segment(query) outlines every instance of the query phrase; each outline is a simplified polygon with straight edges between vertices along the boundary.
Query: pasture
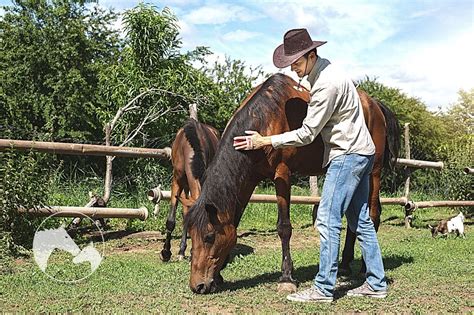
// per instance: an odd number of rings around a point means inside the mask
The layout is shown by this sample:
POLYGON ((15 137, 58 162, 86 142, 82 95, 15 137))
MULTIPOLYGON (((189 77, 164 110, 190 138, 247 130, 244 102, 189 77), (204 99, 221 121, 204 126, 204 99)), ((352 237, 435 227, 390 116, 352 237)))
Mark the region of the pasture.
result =
MULTIPOLYGON (((426 225, 456 214, 458 210, 442 208, 426 209, 415 212, 414 228, 404 229, 404 213, 399 206, 385 206, 382 214, 379 235, 386 272, 389 282, 389 295, 385 300, 344 297, 345 291, 363 283, 363 278, 357 273, 360 263, 360 252, 356 245, 356 260, 352 263, 353 273, 350 278, 339 278, 335 302, 327 305, 294 303, 286 300, 286 294, 277 292, 277 282, 280 275, 281 249, 275 226, 277 213, 275 204, 251 204, 246 209, 238 233, 238 243, 233 252, 234 259, 222 273, 226 283, 217 293, 208 295, 196 295, 191 292, 188 285, 190 267, 188 261, 176 260, 180 240, 181 218, 173 235, 172 244, 173 255, 170 262, 164 263, 158 258, 165 238, 163 226, 168 205, 162 202, 162 210, 158 218, 153 218, 145 222, 121 220, 111 220, 112 230, 122 230, 121 237, 117 237, 117 233, 109 232, 109 238, 106 242, 105 257, 97 271, 89 278, 76 284, 63 284, 52 281, 41 272, 32 258, 20 258, 16 260, 13 273, 0 276, 0 310, 8 312, 99 312, 226 313, 283 313, 356 312, 386 313, 403 312, 422 313, 443 312, 472 313, 474 309, 474 239, 472 235, 473 218, 471 213, 466 214, 466 238, 433 239, 426 225), (142 237, 131 237, 140 233, 142 237), (154 230, 162 233, 149 233, 154 230)), ((311 207, 292 205, 293 234, 291 242, 295 271, 294 275, 302 289, 309 287, 316 272, 319 259, 318 235, 311 225, 311 207)), ((143 200, 124 200, 119 206, 149 205, 143 200)), ((65 263, 66 269, 61 272, 75 272, 75 266, 65 263)), ((294 194, 306 194, 307 192, 294 187, 294 194)), ((59 257, 67 262, 71 257, 59 257)), ((272 193, 261 189, 260 193, 272 193)))

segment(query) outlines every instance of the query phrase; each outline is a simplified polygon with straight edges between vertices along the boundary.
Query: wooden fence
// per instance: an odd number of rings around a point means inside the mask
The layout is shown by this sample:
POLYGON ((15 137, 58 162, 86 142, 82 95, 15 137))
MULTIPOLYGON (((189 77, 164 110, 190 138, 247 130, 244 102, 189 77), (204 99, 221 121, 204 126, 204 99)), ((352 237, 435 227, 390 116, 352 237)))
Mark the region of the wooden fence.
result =
MULTIPOLYGON (((57 154, 86 155, 127 157, 132 158, 152 158, 169 159, 171 155, 171 149, 167 147, 163 149, 137 148, 110 146, 53 142, 28 141, 22 140, 0 139, 0 151, 5 151, 10 149, 23 151, 34 150, 41 152, 57 154)), ((405 167, 406 177, 404 196, 397 198, 381 198, 381 204, 393 204, 405 207, 405 226, 409 228, 413 217, 413 212, 417 209, 431 207, 445 207, 474 206, 474 201, 431 201, 415 202, 410 200, 410 185, 411 173, 414 168, 427 168, 440 170, 444 168, 444 163, 440 162, 426 161, 411 159, 410 152, 409 125, 405 124, 405 158, 398 158, 396 165, 399 167, 405 167)), ((92 209, 96 217, 136 217, 146 219, 143 213, 139 211, 144 209, 135 209, 103 208, 99 212, 98 208, 91 208, 87 207, 78 207, 74 209, 85 214, 90 212, 85 208, 92 209), (131 216, 125 213, 133 213, 131 216), (122 210, 124 214, 119 213, 122 210)), ((148 192, 149 199, 155 202, 155 215, 159 209, 158 204, 159 200, 170 200, 170 193, 156 188, 148 192)), ((291 202, 295 204, 318 204, 320 200, 316 193, 312 196, 291 196, 291 202)), ((277 199, 275 195, 265 195, 253 194, 249 202, 262 203, 275 203, 277 199)), ((67 209, 72 207, 49 207, 46 209, 32 212, 40 215, 50 214, 55 211, 64 211, 64 215, 68 215, 67 209)), ((474 169, 470 167, 466 167, 463 171, 467 174, 474 174, 474 169)), ((314 177, 313 182, 313 187, 316 179, 314 177)))

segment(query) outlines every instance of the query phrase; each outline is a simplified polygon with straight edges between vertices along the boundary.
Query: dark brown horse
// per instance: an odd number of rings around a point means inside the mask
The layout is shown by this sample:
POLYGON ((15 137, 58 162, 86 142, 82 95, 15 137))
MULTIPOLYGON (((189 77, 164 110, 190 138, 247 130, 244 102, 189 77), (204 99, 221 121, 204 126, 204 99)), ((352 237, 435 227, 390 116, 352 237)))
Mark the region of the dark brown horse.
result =
MULTIPOLYGON (((233 137, 243 135, 246 130, 256 130, 263 136, 279 134, 300 127, 306 114, 309 92, 295 89, 297 82, 282 74, 275 74, 253 91, 234 115, 225 130, 214 159, 205 174, 206 180, 200 196, 189 212, 185 220, 192 240, 192 254, 190 288, 197 293, 212 293, 223 280, 220 272, 227 260, 229 253, 236 243, 237 236, 236 231, 244 210, 255 187, 264 178, 272 179, 275 184, 278 208, 277 230, 282 243, 282 275, 280 279, 279 288, 286 290, 296 290, 295 281, 292 276, 293 266, 290 251, 290 239, 292 232, 290 217, 290 175, 294 173, 305 175, 321 175, 326 171, 322 167, 324 147, 320 136, 310 145, 275 150, 270 146, 254 151, 236 151, 233 146, 233 137)), ((388 109, 362 92, 359 92, 362 102, 366 121, 376 146, 375 162, 371 180, 370 205, 370 216, 378 228, 381 209, 379 195, 381 169, 385 161, 397 156, 398 140, 398 125, 394 116, 388 109)), ((348 267, 351 257, 345 257, 342 264, 348 267)), ((346 250, 345 254, 353 254, 353 250, 346 250)), ((347 241, 347 247, 353 241, 347 241)))
MULTIPOLYGON (((204 178, 204 172, 214 157, 219 139, 219 132, 214 128, 210 126, 199 122, 193 119, 189 119, 181 129, 177 133, 173 143, 171 157, 173 168, 173 176, 171 188, 171 203, 166 225, 167 233, 163 249, 161 252, 161 259, 164 261, 169 261, 171 254, 171 236, 176 224, 176 211, 179 198, 183 207, 183 217, 185 217, 189 207, 199 196, 204 178)), ((183 230, 178 259, 184 258, 187 234, 186 226, 183 226, 183 230)))

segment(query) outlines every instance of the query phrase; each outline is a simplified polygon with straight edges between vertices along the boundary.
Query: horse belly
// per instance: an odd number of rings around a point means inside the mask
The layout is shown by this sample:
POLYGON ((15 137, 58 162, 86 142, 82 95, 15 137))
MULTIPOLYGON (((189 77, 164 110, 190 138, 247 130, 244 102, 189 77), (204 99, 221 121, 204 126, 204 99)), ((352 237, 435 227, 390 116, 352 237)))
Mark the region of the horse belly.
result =
POLYGON ((324 145, 321 136, 318 136, 311 144, 304 146, 296 148, 296 153, 288 159, 287 163, 292 173, 297 173, 303 175, 320 175, 324 174, 326 170, 322 166, 323 162, 324 150, 324 145))

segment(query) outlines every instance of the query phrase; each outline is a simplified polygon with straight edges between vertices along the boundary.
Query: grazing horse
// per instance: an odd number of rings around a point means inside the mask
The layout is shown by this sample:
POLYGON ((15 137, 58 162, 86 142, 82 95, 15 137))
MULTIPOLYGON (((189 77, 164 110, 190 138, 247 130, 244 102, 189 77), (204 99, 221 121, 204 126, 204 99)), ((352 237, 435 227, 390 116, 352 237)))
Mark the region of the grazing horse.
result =
MULTIPOLYGON (((275 74, 254 90, 235 113, 224 132, 215 157, 206 171, 206 181, 202 188, 201 194, 186 216, 185 222, 192 240, 192 251, 190 285, 192 291, 198 293, 214 292, 216 288, 223 280, 220 272, 227 262, 229 253, 236 243, 237 235, 236 231, 245 208, 256 185, 265 178, 272 179, 275 184, 278 209, 277 231, 282 244, 282 275, 279 281, 279 288, 283 290, 296 290, 296 283, 292 276, 293 264, 290 252, 290 239, 292 232, 290 217, 290 174, 297 173, 304 175, 321 175, 326 172, 322 167, 324 146, 320 136, 307 146, 278 149, 268 146, 258 150, 244 151, 236 151, 233 146, 233 138, 243 134, 247 130, 254 130, 265 136, 279 134, 300 127, 305 116, 310 96, 308 91, 295 88, 297 83, 289 77, 282 74, 275 74)), ((369 201, 370 215, 376 226, 380 223, 380 207, 379 195, 381 170, 384 160, 388 161, 397 155, 398 125, 394 116, 388 109, 363 92, 359 92, 364 110, 365 119, 376 147, 375 162, 371 180, 369 201)))
MULTIPOLYGON (((171 236, 176 224, 176 212, 178 199, 181 201, 183 208, 183 217, 185 217, 189 207, 199 196, 204 178, 203 177, 205 170, 210 163, 215 154, 219 138, 219 132, 214 128, 210 126, 199 122, 191 118, 185 124, 183 128, 179 129, 173 143, 171 157, 173 168, 173 175, 171 189, 171 203, 166 225, 167 233, 161 256, 162 261, 169 261, 171 257, 171 236)), ((178 260, 184 258, 186 247, 187 231, 184 225, 178 256, 178 260)))

